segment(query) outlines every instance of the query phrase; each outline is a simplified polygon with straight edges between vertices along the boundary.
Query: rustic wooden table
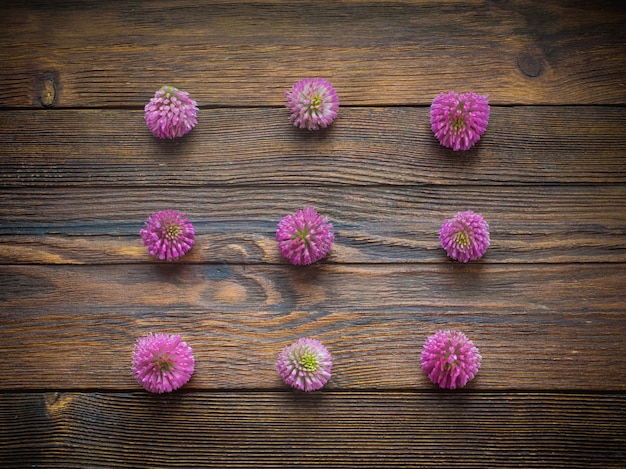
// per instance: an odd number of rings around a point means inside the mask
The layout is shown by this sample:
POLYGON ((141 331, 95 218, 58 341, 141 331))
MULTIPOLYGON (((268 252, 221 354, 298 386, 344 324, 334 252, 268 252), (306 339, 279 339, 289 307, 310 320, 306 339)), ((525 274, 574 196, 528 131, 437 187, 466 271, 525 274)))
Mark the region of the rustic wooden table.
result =
POLYGON ((0 19, 0 468, 329 467, 544 467, 553 468, 626 467, 626 9, 620 1, 513 0, 264 2, 196 1, 107 2, 64 0, 2 4, 0 19), (130 363, 135 339, 150 332, 179 333, 195 350, 196 372, 185 388, 168 395, 147 394, 132 377, 130 363), (489 129, 474 149, 457 154, 440 146, 429 128, 429 104, 438 93, 452 89, 490 95, 489 129), (443 392, 431 384, 418 362, 425 337, 445 327, 462 330, 479 346, 484 361, 478 376, 463 389, 443 392), (311 204, 335 224, 336 242, 330 257, 306 269, 289 266, 280 256, 273 237, 280 217, 311 204), (307 394, 290 391, 273 368, 279 350, 303 335, 320 339, 334 355, 333 378, 322 391, 307 394), (334 84, 341 102, 339 117, 331 127, 315 134, 290 125, 283 95, 295 81, 308 76, 323 76, 334 84), (143 121, 143 107, 163 83, 185 88, 200 105, 198 125, 188 136, 172 142, 154 139, 143 121), (181 263, 155 263, 137 235, 149 214, 168 208, 184 211, 197 229, 197 243, 181 263), (449 260, 437 241, 442 220, 468 208, 483 214, 491 226, 492 245, 483 259, 465 265, 449 260))

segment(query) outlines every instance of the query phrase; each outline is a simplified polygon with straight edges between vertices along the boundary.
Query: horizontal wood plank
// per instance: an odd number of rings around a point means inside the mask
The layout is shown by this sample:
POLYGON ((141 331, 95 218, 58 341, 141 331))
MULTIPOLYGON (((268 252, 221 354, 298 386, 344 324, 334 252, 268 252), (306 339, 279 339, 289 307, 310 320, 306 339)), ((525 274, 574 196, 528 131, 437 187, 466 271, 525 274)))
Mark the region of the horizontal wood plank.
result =
POLYGON ((285 263, 274 240, 278 219, 306 205, 313 205, 333 223, 336 236, 332 252, 325 262, 333 263, 446 262, 446 255, 440 245, 438 235, 442 222, 459 211, 471 209, 482 214, 490 225, 491 245, 482 262, 496 263, 569 262, 626 262, 626 184, 598 185, 572 185, 472 186, 424 186, 317 187, 271 186, 187 187, 165 190, 149 187, 130 190, 103 187, 87 188, 20 188, 0 190, 0 263, 19 264, 143 263, 152 261, 138 235, 145 219, 152 213, 169 208, 180 210, 193 222, 196 232, 196 245, 184 258, 184 263, 285 263))
POLYGON ((38 312, 44 305, 48 312, 102 312, 126 307, 146 311, 186 310, 211 312, 264 311, 360 311, 364 312, 425 311, 452 312, 468 311, 499 312, 539 311, 581 312, 596 311, 619 312, 624 307, 626 272, 622 264, 537 264, 533 265, 461 263, 366 265, 337 265, 322 262, 308 267, 292 266, 162 264, 83 266, 1 266, 0 271, 6 287, 2 293, 0 305, 7 311, 12 307, 24 312, 38 312))
POLYGON ((180 333, 194 348, 197 361, 196 373, 187 387, 193 389, 284 389, 274 367, 278 352, 301 336, 314 336, 325 343, 334 357, 333 377, 328 385, 329 389, 433 389, 418 363, 424 339, 437 330, 450 328, 465 331, 480 349, 484 360, 478 377, 467 386, 472 390, 626 390, 626 323, 624 313, 626 309, 626 270, 623 265, 546 265, 540 266, 446 265, 438 264, 417 266, 320 266, 304 270, 286 267, 164 265, 120 266, 0 267, 0 282, 5 286, 0 299, 0 351, 4 365, 0 370, 0 389, 90 389, 131 390, 139 387, 130 374, 130 358, 136 337, 152 332, 180 333))
POLYGON ((385 467, 568 468, 622 468, 626 463, 626 399, 623 395, 480 393, 315 393, 311 394, 281 393, 179 393, 165 397, 137 394, 68 393, 0 394, 0 457, 4 468, 40 467, 69 469, 76 468, 214 467, 218 468, 253 467, 385 467))
POLYGON ((198 126, 182 140, 164 141, 152 137, 145 124, 141 110, 118 110, 8 111, 0 113, 0 156, 3 170, 0 174, 0 187, 85 186, 104 185, 111 187, 150 185, 166 190, 183 186, 288 184, 313 186, 340 185, 378 185, 465 184, 498 185, 516 183, 626 183, 626 107, 507 107, 493 108, 488 129, 479 143, 469 152, 454 152, 439 145, 430 128, 428 108, 344 108, 339 119, 325 131, 314 133, 295 128, 288 122, 286 109, 213 109, 200 111, 198 126))
POLYGON ((115 3, 91 1, 26 2, 3 6, 0 12, 0 106, 83 107, 142 106, 163 83, 186 88, 200 104, 224 106, 279 105, 294 81, 307 76, 324 76, 333 82, 343 103, 352 105, 427 104, 442 90, 464 88, 491 95, 495 104, 626 104, 625 11, 615 1, 575 2, 520 0, 511 2, 464 0, 449 2, 322 2, 224 2, 185 0, 174 3, 165 1, 115 3))

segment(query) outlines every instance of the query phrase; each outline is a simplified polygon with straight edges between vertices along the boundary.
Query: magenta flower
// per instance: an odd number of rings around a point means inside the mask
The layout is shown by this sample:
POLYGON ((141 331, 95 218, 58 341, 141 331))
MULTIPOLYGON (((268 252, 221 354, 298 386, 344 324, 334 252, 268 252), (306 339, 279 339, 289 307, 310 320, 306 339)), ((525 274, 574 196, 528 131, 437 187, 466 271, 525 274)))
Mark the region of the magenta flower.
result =
POLYGON ((179 388, 188 382, 194 371, 194 360, 192 348, 187 343, 182 341, 180 335, 170 335, 162 333, 155 334, 151 333, 144 337, 138 338, 134 348, 132 369, 133 375, 142 386, 149 392, 158 393, 170 392, 179 388))
POLYGON ((323 344, 316 340, 311 338, 300 338, 297 342, 284 348, 279 355, 276 365, 277 371, 285 383, 297 389, 305 391, 313 391, 322 388, 331 376, 332 359, 330 354, 323 344))
POLYGON ((181 137, 190 131, 197 123, 197 113, 198 109, 197 104, 194 100, 190 98, 187 92, 181 91, 174 87, 166 85, 156 92, 154 96, 145 107, 145 120, 148 127, 154 136, 163 139, 168 138, 181 137))
POLYGON ((479 351, 467 337, 461 332, 448 330, 440 331, 428 337, 424 345, 421 357, 422 368, 433 383, 437 384, 442 388, 454 389, 465 386, 467 382, 474 378, 480 367, 481 357, 479 351))
POLYGON ((182 213, 172 210, 167 210, 158 212, 149 217, 140 233, 144 245, 147 246, 149 253, 161 260, 173 261, 178 259, 190 250, 195 241, 195 235, 193 226, 182 213))
POLYGON ((454 91, 439 94, 433 101, 430 111, 431 128, 437 138, 442 145, 455 151, 462 150, 468 150, 474 146, 486 129, 490 112, 487 96, 481 96, 472 92, 459 94, 454 91))
POLYGON ((323 258, 330 252, 334 238, 333 227, 327 218, 320 216, 313 207, 308 207, 286 216, 279 221, 276 237, 281 254, 294 265, 309 265, 323 258))
POLYGON ((332 123, 336 117, 339 105, 337 94, 331 84, 327 81, 321 78, 307 78, 295 83, 290 91, 286 92, 287 103, 286 106, 291 112, 290 120, 297 127, 302 129, 315 130, 326 127, 332 123))
POLYGON ((481 215, 468 210, 464 212, 458 212, 453 219, 446 219, 441 228, 439 236, 441 244, 451 258, 459 261, 465 263, 469 260, 477 260, 483 256, 490 244, 489 227, 487 223, 481 215))

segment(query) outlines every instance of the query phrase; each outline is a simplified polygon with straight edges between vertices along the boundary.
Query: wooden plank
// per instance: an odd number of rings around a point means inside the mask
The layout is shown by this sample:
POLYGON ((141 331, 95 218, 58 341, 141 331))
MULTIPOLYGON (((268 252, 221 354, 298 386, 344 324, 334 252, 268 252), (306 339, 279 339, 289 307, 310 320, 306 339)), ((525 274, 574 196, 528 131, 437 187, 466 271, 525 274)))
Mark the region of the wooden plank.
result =
POLYGON ((327 2, 322 6, 305 2, 200 2, 196 0, 129 2, 120 5, 92 0, 81 2, 64 1, 2 5, 0 29, 0 106, 95 107, 143 105, 160 85, 170 83, 187 89, 201 105, 240 106, 283 104, 283 92, 301 77, 316 75, 327 77, 335 84, 342 102, 349 105, 428 104, 439 92, 460 87, 491 95, 495 104, 626 104, 625 13, 615 1, 573 2, 520 0, 511 2, 479 2, 474 0, 377 3, 327 2))
POLYGON ((297 266, 162 264, 79 266, 0 266, 4 287, 0 304, 5 311, 35 312, 45 310, 51 313, 77 312, 92 313, 131 308, 137 311, 187 311, 206 312, 269 311, 285 313, 294 311, 401 312, 455 312, 474 311, 503 313, 524 311, 567 312, 586 312, 595 311, 620 312, 626 298, 622 286, 626 284, 626 272, 622 264, 520 264, 452 263, 392 265, 337 265, 322 262, 305 268, 297 266))
POLYGON ((626 397, 620 394, 416 393, 330 393, 300 394, 286 393, 182 393, 161 397, 144 394, 60 393, 0 394, 0 457, 6 469, 30 466, 68 469, 90 467, 124 468, 181 467, 233 468, 238 467, 437 467, 594 468, 622 468, 626 463, 626 397))
POLYGON ((467 386, 473 390, 626 390, 626 292, 626 270, 622 264, 585 264, 518 266, 471 265, 465 266, 435 264, 414 266, 322 266, 305 269, 260 266, 134 265, 41 267, 37 266, 5 266, 0 269, 0 282, 3 286, 0 302, 0 350, 4 366, 0 368, 0 390, 91 389, 133 390, 139 387, 130 374, 130 358, 136 337, 152 332, 181 333, 196 351, 197 367, 188 389, 284 389, 274 367, 278 352, 302 335, 316 337, 327 345, 334 358, 333 377, 327 386, 331 389, 434 389, 420 368, 419 355, 425 338, 439 329, 450 328, 465 331, 480 349, 484 360, 479 376, 467 386))
POLYGON ((488 130, 475 148, 461 154, 441 147, 430 129, 428 108, 343 108, 339 119, 326 131, 313 134, 296 129, 287 120, 287 111, 282 109, 213 109, 200 111, 198 126, 186 138, 172 142, 154 139, 145 125, 142 111, 128 110, 7 111, 0 113, 0 126, 4 130, 0 137, 0 187, 83 185, 131 186, 152 185, 163 189, 182 186, 283 184, 315 186, 338 185, 377 185, 466 184, 497 185, 517 183, 591 183, 626 182, 626 107, 509 107, 493 109, 488 130))
POLYGON ((496 263, 569 262, 626 262, 626 185, 597 185, 450 186, 425 185, 417 187, 387 186, 353 187, 348 186, 302 187, 288 185, 208 187, 185 187, 166 190, 151 187, 131 189, 98 187, 19 188, 0 190, 0 263, 59 264, 152 262, 138 234, 148 214, 167 208, 176 208, 188 216, 196 228, 196 245, 184 258, 184 263, 285 263, 276 246, 275 237, 276 224, 281 217, 307 205, 313 205, 333 222, 336 236, 332 253, 325 262, 333 263, 446 262, 446 255, 439 244, 438 233, 443 221, 456 213, 470 208, 484 215, 490 225, 491 245, 482 262, 496 263))

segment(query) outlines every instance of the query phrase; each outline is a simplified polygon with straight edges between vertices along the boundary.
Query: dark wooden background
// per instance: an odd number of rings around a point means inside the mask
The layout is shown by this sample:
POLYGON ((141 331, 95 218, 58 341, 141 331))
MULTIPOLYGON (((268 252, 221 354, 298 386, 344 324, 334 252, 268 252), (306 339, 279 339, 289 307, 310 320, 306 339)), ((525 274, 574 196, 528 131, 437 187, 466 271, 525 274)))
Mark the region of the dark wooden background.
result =
POLYGON ((201 1, 59 1, 2 2, 0 21, 0 468, 333 467, 626 468, 626 8, 621 1, 508 0, 259 2, 201 1), (132 378, 130 367, 134 339, 151 331, 178 333, 194 348, 197 364, 193 379, 181 390, 165 396, 146 394, 132 378), (488 130, 475 149, 459 154, 440 147, 429 128, 429 105, 435 95, 451 89, 489 94, 492 107, 488 130), (463 330, 482 351, 483 367, 468 387, 453 392, 436 389, 421 370, 418 358, 425 338, 442 327, 463 330), (312 203, 336 225, 336 243, 329 258, 307 269, 290 266, 280 257, 273 236, 280 217, 312 203), (310 394, 291 392, 273 369, 278 351, 303 335, 322 340, 334 356, 333 377, 324 390, 310 394), (341 100, 340 116, 330 128, 313 134, 292 127, 283 95, 297 79, 320 75, 333 83, 341 100), (163 83, 185 88, 200 105, 198 126, 180 141, 153 139, 143 120, 143 106, 163 83), (185 212, 197 228, 197 245, 175 265, 153 262, 137 234, 149 214, 167 207, 185 212), (468 208, 483 214, 491 227, 492 244, 483 260, 464 265, 448 260, 437 239, 442 220, 468 208))

